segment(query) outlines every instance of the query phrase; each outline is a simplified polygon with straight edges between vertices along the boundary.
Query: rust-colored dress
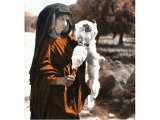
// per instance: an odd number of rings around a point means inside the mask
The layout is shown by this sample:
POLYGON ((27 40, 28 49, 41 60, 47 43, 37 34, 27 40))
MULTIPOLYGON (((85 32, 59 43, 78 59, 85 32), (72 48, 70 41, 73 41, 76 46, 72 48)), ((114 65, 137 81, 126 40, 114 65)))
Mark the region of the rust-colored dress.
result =
POLYGON ((73 39, 63 38, 57 38, 49 41, 53 41, 48 44, 47 51, 45 54, 45 56, 42 61, 38 66, 36 70, 36 75, 34 75, 34 81, 31 85, 31 118, 38 119, 79 119, 79 113, 81 112, 84 102, 85 98, 87 97, 90 92, 90 90, 86 84, 85 81, 85 63, 82 64, 78 69, 75 80, 71 86, 67 88, 65 86, 61 85, 51 85, 50 82, 56 77, 63 77, 67 75, 71 74, 71 63, 72 65, 71 59, 72 53, 75 46, 75 42, 73 39))

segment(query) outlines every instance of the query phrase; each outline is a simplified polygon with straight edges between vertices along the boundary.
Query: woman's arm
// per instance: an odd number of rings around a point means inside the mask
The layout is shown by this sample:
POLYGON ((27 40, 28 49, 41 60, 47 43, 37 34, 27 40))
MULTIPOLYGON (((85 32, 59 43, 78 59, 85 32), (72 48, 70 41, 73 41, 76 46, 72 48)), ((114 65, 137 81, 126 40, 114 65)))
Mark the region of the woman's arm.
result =
POLYGON ((71 86, 71 83, 72 85, 75 78, 75 76, 69 75, 68 76, 62 77, 57 77, 51 76, 47 77, 50 79, 50 84, 53 85, 62 85, 67 86, 65 87, 71 86))

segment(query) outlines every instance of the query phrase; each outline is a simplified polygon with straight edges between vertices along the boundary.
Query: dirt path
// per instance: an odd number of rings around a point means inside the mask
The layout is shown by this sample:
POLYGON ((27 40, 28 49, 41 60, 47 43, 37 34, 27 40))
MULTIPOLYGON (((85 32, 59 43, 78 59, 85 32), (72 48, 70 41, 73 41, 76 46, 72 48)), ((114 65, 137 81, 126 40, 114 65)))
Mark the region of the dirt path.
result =
MULTIPOLYGON (((83 120, 121 120, 123 119, 118 119, 113 113, 109 113, 105 107, 103 106, 99 106, 97 104, 91 112, 87 110, 82 110, 82 112, 80 114, 80 119, 83 120)), ((24 109, 25 113, 24 116, 24 120, 29 120, 30 118, 29 102, 29 101, 28 97, 26 97, 25 101, 25 105, 24 103, 25 107, 24 109)), ((124 120, 135 120, 135 118, 133 117, 131 117, 129 118, 124 120)))
MULTIPOLYGON (((80 113, 81 120, 107 120, 108 116, 108 113, 107 112, 103 107, 99 106, 95 106, 95 109, 91 112, 90 112, 86 110, 82 110, 81 115, 80 113)), ((25 103, 25 107, 24 112, 25 110, 24 118, 25 120, 29 120, 30 118, 29 102, 29 101, 28 97, 27 99, 26 97, 25 103)))

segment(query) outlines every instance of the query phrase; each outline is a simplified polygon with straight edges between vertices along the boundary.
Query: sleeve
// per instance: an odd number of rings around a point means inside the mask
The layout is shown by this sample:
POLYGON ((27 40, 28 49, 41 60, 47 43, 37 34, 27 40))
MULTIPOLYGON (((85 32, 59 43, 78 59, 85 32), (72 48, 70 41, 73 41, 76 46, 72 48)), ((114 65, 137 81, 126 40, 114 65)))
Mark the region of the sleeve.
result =
POLYGON ((70 35, 69 33, 68 38, 70 44, 73 48, 77 46, 78 44, 78 42, 76 40, 75 35, 74 37, 71 33, 70 35))
POLYGON ((51 45, 49 45, 47 52, 40 66, 40 74, 42 74, 46 76, 47 76, 47 80, 52 81, 52 82, 56 81, 56 78, 59 77, 61 72, 59 70, 56 65, 56 63, 51 62, 51 54, 54 54, 55 53, 53 47, 51 49, 51 45))

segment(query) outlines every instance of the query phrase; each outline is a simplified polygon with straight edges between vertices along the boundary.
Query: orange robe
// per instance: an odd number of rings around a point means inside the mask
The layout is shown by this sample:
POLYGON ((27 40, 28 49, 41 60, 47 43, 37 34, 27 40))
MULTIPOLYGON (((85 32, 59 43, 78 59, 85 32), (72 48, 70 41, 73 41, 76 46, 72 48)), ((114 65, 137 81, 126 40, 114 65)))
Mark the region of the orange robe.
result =
POLYGON ((63 77, 72 73, 71 68, 72 63, 71 58, 73 50, 75 46, 74 43, 76 41, 66 39, 64 38, 58 38, 54 40, 52 41, 54 42, 49 43, 47 50, 43 59, 41 63, 39 63, 36 76, 34 77, 34 81, 31 85, 31 112, 33 117, 31 118, 42 119, 79 119, 79 113, 81 112, 84 102, 85 99, 91 91, 85 82, 85 62, 79 67, 77 72, 76 75, 77 75, 73 83, 70 87, 66 88, 65 86, 61 85, 52 85, 51 86, 50 81, 54 80, 55 77, 63 77))

